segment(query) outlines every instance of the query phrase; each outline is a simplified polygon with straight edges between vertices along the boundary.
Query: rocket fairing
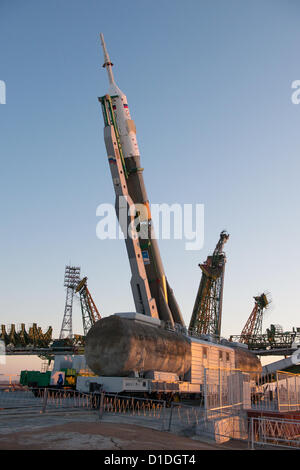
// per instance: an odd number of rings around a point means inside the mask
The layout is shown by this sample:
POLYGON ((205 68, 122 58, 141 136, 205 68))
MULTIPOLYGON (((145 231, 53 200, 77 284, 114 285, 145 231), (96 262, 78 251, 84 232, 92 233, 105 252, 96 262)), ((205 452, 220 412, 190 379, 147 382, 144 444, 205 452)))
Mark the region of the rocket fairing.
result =
POLYGON ((122 230, 125 236, 125 241, 132 274, 131 284, 135 305, 138 312, 155 317, 167 322, 174 323, 184 326, 182 315, 172 290, 167 281, 161 259, 157 241, 154 235, 149 202, 144 182, 140 160, 140 155, 137 141, 135 124, 131 117, 126 95, 119 88, 115 82, 112 70, 112 65, 105 44, 102 32, 100 36, 104 55, 104 62, 103 66, 107 71, 109 82, 109 90, 107 95, 99 99, 102 105, 105 126, 104 131, 104 136, 116 197, 116 212, 122 230), (133 239, 127 234, 129 223, 134 224, 134 216, 129 214, 125 224, 121 221, 119 201, 129 209, 136 206, 135 215, 138 214, 140 224, 137 228, 137 237, 133 239))

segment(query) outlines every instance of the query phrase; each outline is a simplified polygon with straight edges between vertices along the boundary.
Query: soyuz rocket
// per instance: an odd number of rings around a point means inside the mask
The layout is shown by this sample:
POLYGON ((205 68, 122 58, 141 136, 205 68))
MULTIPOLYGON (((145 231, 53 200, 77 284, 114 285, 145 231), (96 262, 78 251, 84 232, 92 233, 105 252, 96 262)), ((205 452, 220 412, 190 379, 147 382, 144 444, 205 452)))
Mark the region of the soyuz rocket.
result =
POLYGON ((131 116, 126 96, 118 87, 115 82, 112 70, 112 65, 105 44, 102 32, 100 37, 104 55, 104 62, 103 66, 107 71, 109 82, 108 94, 98 99, 101 103, 104 121, 104 138, 116 199, 115 207, 118 220, 124 235, 131 271, 131 285, 136 311, 155 318, 168 322, 173 326, 177 324, 184 326, 182 315, 173 292, 166 278, 157 242, 154 233, 149 202, 143 178, 143 169, 140 164, 140 155, 136 135, 136 128, 131 116))

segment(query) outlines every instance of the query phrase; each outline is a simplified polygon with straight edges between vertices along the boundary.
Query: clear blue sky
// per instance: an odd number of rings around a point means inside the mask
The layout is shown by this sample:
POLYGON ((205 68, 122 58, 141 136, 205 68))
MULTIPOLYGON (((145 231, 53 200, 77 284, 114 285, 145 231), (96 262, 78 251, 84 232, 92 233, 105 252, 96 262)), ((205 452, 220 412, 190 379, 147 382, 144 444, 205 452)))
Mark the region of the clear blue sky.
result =
MULTIPOLYGON (((6 82, 8 103, 0 105, 1 203, 0 323, 37 323, 45 329, 51 324, 58 336, 63 314, 65 297, 63 279, 65 264, 81 265, 82 274, 88 275, 90 289, 103 316, 119 311, 134 311, 130 285, 130 273, 124 241, 101 241, 96 238, 96 208, 101 202, 114 203, 114 195, 103 138, 103 119, 97 98, 108 91, 99 37, 103 31, 114 67, 116 81, 127 96, 135 122, 148 194, 152 203, 203 203, 205 207, 205 243, 201 252, 185 251, 184 241, 159 242, 167 276, 183 312, 185 322, 189 322, 200 278, 198 264, 213 250, 221 230, 227 229, 231 236, 226 246, 227 259, 223 315, 223 335, 239 334, 252 309, 254 295, 265 290, 271 291, 273 306, 264 323, 264 329, 271 323, 281 324, 286 331, 299 325, 299 256, 298 242, 300 235, 299 208, 299 139, 300 107, 291 103, 291 83, 300 78, 299 46, 300 40, 299 18, 300 6, 298 0, 151 0, 128 1, 72 0, 0 0, 0 79, 6 82)), ((74 331, 82 331, 80 309, 76 303, 74 313, 74 331)))

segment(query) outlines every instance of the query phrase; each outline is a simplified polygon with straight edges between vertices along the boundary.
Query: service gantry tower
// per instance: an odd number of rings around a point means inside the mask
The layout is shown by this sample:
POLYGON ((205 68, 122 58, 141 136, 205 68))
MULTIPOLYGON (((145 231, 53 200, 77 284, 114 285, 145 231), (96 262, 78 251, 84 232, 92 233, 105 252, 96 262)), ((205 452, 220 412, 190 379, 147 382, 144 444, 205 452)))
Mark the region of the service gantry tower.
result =
POLYGON ((257 340, 258 337, 262 335, 262 324, 264 312, 266 308, 268 308, 270 301, 268 298, 266 293, 262 294, 254 297, 255 304, 251 313, 241 333, 239 341, 248 344, 249 342, 257 340))
POLYGON ((99 312, 89 290, 87 286, 87 277, 84 277, 79 283, 76 288, 76 293, 79 293, 81 306, 83 324, 84 336, 86 336, 89 330, 97 321, 101 319, 100 313, 99 312))
POLYGON ((212 256, 208 256, 204 264, 198 264, 202 271, 202 275, 189 327, 190 332, 198 335, 205 334, 213 335, 219 337, 221 332, 222 303, 223 297, 224 272, 225 270, 226 257, 223 251, 224 245, 229 237, 229 235, 225 230, 221 232, 220 237, 212 256))

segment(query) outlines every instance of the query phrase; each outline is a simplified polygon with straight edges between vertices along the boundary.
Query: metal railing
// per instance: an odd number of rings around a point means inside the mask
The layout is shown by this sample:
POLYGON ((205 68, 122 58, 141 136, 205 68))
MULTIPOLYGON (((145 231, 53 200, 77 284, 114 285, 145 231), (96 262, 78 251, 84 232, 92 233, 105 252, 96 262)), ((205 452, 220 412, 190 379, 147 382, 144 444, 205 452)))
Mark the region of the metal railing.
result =
POLYGON ((6 410, 29 409, 41 409, 41 400, 37 400, 34 394, 31 390, 21 390, 8 389, 0 390, 0 413, 6 410))
POLYGON ((137 416, 159 419, 163 419, 166 406, 165 400, 156 400, 148 398, 133 397, 106 393, 84 393, 73 390, 56 389, 46 388, 31 388, 31 389, 19 391, 12 390, 4 391, 0 391, 0 410, 28 409, 26 411, 33 411, 38 410, 43 413, 47 411, 72 410, 99 410, 99 416, 102 417, 104 413, 116 415, 137 416))
POLYGON ((97 405, 97 399, 94 395, 79 393, 73 390, 62 390, 47 388, 32 388, 25 390, 15 390, 11 389, 6 391, 0 391, 0 412, 10 410, 10 411, 23 409, 29 412, 38 410, 45 413, 46 409, 50 410, 81 409, 94 409, 97 405))
POLYGON ((282 412, 300 410, 300 375, 279 371, 275 374, 263 375, 260 374, 255 376, 252 375, 251 382, 251 408, 259 410, 277 411, 282 412))
POLYGON ((205 412, 202 406, 197 406, 197 407, 181 404, 183 403, 172 402, 170 408, 168 409, 167 424, 166 430, 170 432, 175 431, 192 429, 199 424, 203 420, 205 416, 205 412))
POLYGON ((203 397, 204 401, 203 405, 207 413, 216 411, 217 412, 235 412, 240 409, 245 409, 251 407, 251 398, 250 379, 249 374, 237 370, 214 368, 204 369, 203 397))
POLYGON ((256 446, 270 446, 290 448, 300 449, 300 422, 299 420, 262 417, 251 417, 249 421, 249 447, 254 450, 256 446))
POLYGON ((135 416, 142 416, 147 417, 161 418, 165 411, 166 406, 166 402, 163 400, 158 400, 147 398, 134 397, 112 394, 101 394, 100 397, 99 407, 100 407, 102 413, 125 414, 135 416))

